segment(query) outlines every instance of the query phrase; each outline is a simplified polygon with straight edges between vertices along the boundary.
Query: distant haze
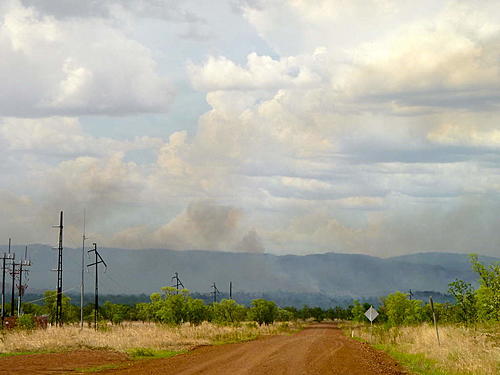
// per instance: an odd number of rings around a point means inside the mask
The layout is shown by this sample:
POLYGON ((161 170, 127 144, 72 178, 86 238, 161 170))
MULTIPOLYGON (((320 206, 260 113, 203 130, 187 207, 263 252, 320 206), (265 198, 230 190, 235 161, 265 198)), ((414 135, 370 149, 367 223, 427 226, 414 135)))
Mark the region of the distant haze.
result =
MULTIPOLYGON (((173 286, 172 277, 177 271, 186 288, 193 292, 209 294, 212 283, 216 282, 218 287, 223 293, 228 294, 229 282, 233 282, 234 293, 303 293, 325 299, 363 297, 378 297, 399 290, 447 292, 448 283, 458 278, 476 284, 477 275, 473 273, 467 255, 447 253, 423 253, 385 259, 357 254, 344 254, 330 253, 301 256, 220 252, 200 251, 175 251, 159 249, 145 250, 133 250, 104 248, 101 253, 109 267, 106 271, 101 266, 100 291, 106 294, 134 294, 159 292, 162 286, 173 286)), ((47 246, 35 245, 29 250, 33 265, 30 271, 28 292, 32 293, 55 288, 56 274, 50 271, 56 264, 56 252, 47 246)), ((80 281, 81 250, 68 248, 64 250, 64 289, 67 293, 78 294, 80 281)), ((86 274, 87 292, 93 293, 93 268, 86 274)), ((479 257, 481 261, 490 263, 500 258, 479 257)), ((23 248, 13 249, 19 253, 23 248)), ((86 257, 88 263, 94 261, 86 257)))

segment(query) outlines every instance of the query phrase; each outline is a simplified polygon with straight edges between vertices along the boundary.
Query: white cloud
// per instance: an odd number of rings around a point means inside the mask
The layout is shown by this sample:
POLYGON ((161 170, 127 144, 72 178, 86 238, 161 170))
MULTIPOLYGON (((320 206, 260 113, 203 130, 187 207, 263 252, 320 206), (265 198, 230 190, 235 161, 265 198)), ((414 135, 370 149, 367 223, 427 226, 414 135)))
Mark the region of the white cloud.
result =
MULTIPOLYGON (((484 239, 498 239, 492 222, 500 191, 498 106, 498 3, 488 2, 483 9, 469 2, 351 1, 242 1, 243 13, 275 52, 258 51, 237 39, 239 55, 225 54, 212 45, 192 59, 188 54, 183 61, 197 61, 207 51, 211 52, 203 62, 187 63, 187 72, 194 88, 205 93, 209 110, 199 118, 196 130, 171 117, 155 129, 166 138, 128 137, 116 130, 89 134, 74 115, 101 113, 121 115, 132 112, 164 111, 170 95, 168 84, 156 71, 154 58, 169 51, 149 50, 131 37, 148 33, 133 22, 122 28, 117 21, 152 16, 155 2, 127 1, 120 6, 110 0, 94 6, 80 4, 77 12, 56 5, 23 7, 14 1, 2 6, 4 22, 0 25, 0 46, 5 47, 6 58, 0 62, 8 93, 0 96, 0 113, 11 113, 0 121, 1 170, 4 174, 2 200, 10 200, 7 228, 12 231, 16 223, 33 221, 34 233, 46 240, 46 224, 60 208, 81 214, 85 206, 93 214, 94 238, 113 246, 287 252, 345 251, 385 254, 427 250, 482 251, 493 254, 492 241, 467 238, 477 230, 484 239), (135 151, 148 153, 148 157, 134 161, 135 151), (30 211, 40 213, 36 221, 26 213, 30 211)), ((78 243, 80 216, 68 217, 71 238, 78 243)), ((180 12, 174 22, 189 23, 180 12)), ((136 119, 136 135, 142 132, 140 119, 136 119)), ((149 46, 160 45, 161 34, 149 46)), ((148 27, 161 29, 155 20, 148 27)))
POLYGON ((163 143, 161 139, 144 136, 122 141, 111 138, 101 137, 94 137, 84 132, 78 119, 73 117, 51 117, 36 119, 14 118, 0 118, 0 140, 3 144, 6 151, 17 153, 26 153, 42 155, 67 156, 92 155, 108 155, 114 152, 124 152, 145 149, 158 149, 163 143))
MULTIPOLYGON (((460 121, 444 122, 437 126, 429 132, 427 136, 430 141, 442 145, 472 147, 477 147, 496 148, 500 147, 500 128, 495 124, 489 124, 486 122, 477 123, 469 121, 464 122, 460 121)), ((497 119, 499 115, 496 112, 495 115, 491 117, 491 121, 497 119)))
POLYGON ((172 89, 167 80, 159 75, 151 51, 109 23, 98 19, 59 20, 51 16, 38 13, 32 8, 22 7, 18 1, 10 0, 0 11, 0 47, 3 51, 0 63, 0 78, 3 83, 3 89, 0 94, 0 115, 9 116, 31 117, 52 115, 111 114, 122 114, 148 112, 166 112, 171 99, 172 89))
POLYGON ((239 66, 232 61, 224 57, 211 57, 201 66, 190 64, 187 68, 196 89, 209 91, 224 90, 272 90, 296 87, 310 87, 320 85, 322 81, 321 70, 325 68, 323 58, 325 50, 319 49, 311 56, 288 57, 275 60, 269 56, 258 56, 255 52, 247 56, 247 63, 245 67, 239 66))

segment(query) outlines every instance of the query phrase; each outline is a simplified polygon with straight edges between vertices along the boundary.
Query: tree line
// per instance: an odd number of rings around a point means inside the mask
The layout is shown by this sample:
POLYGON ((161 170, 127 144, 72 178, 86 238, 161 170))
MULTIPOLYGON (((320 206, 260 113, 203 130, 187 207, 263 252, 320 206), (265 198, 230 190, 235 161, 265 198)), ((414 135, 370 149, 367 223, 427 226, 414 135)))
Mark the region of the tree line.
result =
MULTIPOLYGON (((339 319, 343 320, 366 321, 364 314, 370 305, 356 300, 348 307, 334 307, 326 309, 304 306, 300 309, 293 307, 279 307, 275 302, 260 298, 252 301, 249 307, 230 299, 208 304, 202 299, 192 297, 187 289, 179 290, 172 287, 163 287, 160 293, 152 293, 149 302, 131 304, 118 304, 107 301, 99 309, 99 320, 120 324, 124 321, 137 321, 176 325, 187 322, 196 325, 206 321, 222 324, 232 324, 244 321, 254 321, 259 324, 270 324, 276 321, 306 320, 311 319, 317 321, 339 319)), ((481 321, 500 321, 500 264, 496 263, 486 266, 480 263, 476 255, 470 255, 472 268, 479 276, 479 288, 474 289, 472 285, 462 280, 456 280, 450 283, 448 293, 454 297, 454 303, 434 303, 435 314, 441 322, 458 323, 471 323, 481 321)), ((432 320, 432 313, 429 303, 416 299, 410 299, 407 293, 397 292, 381 298, 381 303, 377 308, 380 314, 376 322, 394 325, 415 324, 432 320)), ((46 315, 52 324, 55 318, 56 291, 46 291, 41 305, 30 303, 23 304, 23 310, 28 316, 39 315, 46 315)), ((80 321, 80 307, 72 304, 69 297, 63 296, 63 321, 67 323, 80 321)), ((94 318, 94 304, 87 304, 84 309, 85 319, 90 325, 94 318)), ((26 316, 23 321, 28 322, 26 316)))

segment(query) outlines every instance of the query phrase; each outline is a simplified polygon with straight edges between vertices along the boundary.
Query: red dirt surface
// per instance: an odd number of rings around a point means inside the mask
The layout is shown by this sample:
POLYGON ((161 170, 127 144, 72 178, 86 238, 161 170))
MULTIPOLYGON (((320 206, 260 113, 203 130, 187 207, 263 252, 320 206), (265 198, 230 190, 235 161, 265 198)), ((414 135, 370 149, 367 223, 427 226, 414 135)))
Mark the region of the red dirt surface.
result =
POLYGON ((19 355, 0 358, 0 374, 16 375, 63 374, 71 373, 76 374, 80 373, 75 369, 84 368, 90 368, 110 364, 127 363, 129 360, 127 354, 107 351, 89 350, 78 350, 78 351, 42 354, 19 355))
POLYGON ((228 345, 200 347, 191 352, 168 359, 159 359, 131 364, 127 367, 103 372, 101 374, 115 374, 128 375, 143 374, 152 375, 161 374, 192 375, 196 374, 213 375, 264 375, 305 374, 324 375, 328 374, 365 375, 393 375, 406 374, 399 364, 385 354, 366 345, 346 337, 334 324, 318 324, 307 328, 295 335, 275 336, 249 342, 228 345))
POLYGON ((406 374, 399 364, 383 353, 374 349, 367 345, 348 338, 334 324, 318 324, 306 328, 297 334, 268 337, 253 341, 241 343, 216 346, 204 346, 187 353, 170 358, 132 361, 124 354, 106 351, 95 351, 85 350, 63 353, 27 355, 0 358, 0 374, 80 374, 76 369, 89 368, 110 364, 119 366, 118 368, 95 372, 99 374, 134 375, 140 374, 151 375, 192 375, 197 374, 216 375, 264 375, 307 374, 322 375, 330 374, 343 375, 395 375, 406 374))

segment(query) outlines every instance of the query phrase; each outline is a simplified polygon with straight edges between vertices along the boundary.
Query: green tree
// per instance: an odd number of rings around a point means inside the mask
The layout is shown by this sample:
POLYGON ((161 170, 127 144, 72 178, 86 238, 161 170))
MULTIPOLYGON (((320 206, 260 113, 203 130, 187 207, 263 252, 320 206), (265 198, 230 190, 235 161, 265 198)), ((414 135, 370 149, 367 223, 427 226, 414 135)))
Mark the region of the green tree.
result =
POLYGON ((481 320, 487 320, 500 321, 500 262, 496 262, 487 266, 484 265, 478 261, 478 256, 471 253, 470 258, 472 264, 472 268, 479 276, 480 286, 476 292, 476 306, 478 318, 481 320))
POLYGON ((245 307, 237 303, 231 299, 223 299, 221 302, 212 304, 213 320, 218 323, 232 323, 239 322, 245 319, 246 311, 245 307))
POLYGON ((276 315, 276 320, 282 322, 286 322, 294 320, 296 320, 296 317, 293 312, 287 309, 284 309, 278 308, 277 317, 276 315))
POLYGON ((163 287, 162 289, 165 294, 163 299, 160 299, 155 302, 157 308, 155 312, 157 318, 161 323, 177 325, 187 320, 187 291, 182 291, 179 295, 176 288, 170 287, 163 287))
MULTIPOLYGON (((55 291, 49 290, 45 292, 43 301, 44 311, 48 316, 49 321, 52 325, 55 323, 56 314, 57 296, 57 292, 55 291)), ((62 322, 66 323, 70 322, 74 322, 79 320, 79 310, 77 306, 71 305, 70 301, 70 297, 63 294, 62 297, 62 322)))
POLYGON ((409 300, 406 293, 397 292, 386 296, 383 300, 383 304, 389 323, 393 325, 414 324, 422 321, 424 317, 423 302, 419 300, 409 300))
POLYGON ((139 303, 135 305, 136 309, 136 315, 137 319, 143 322, 149 322, 154 320, 155 318, 155 312, 154 314, 152 303, 139 303))
POLYGON ((352 317, 353 320, 357 322, 363 322, 367 319, 364 313, 369 309, 370 305, 366 303, 360 304, 359 300, 354 300, 354 304, 351 309, 352 317))
POLYGON ((449 283, 448 293, 454 297, 456 301, 455 309, 456 311, 456 319, 460 322, 471 322, 475 321, 477 316, 476 305, 476 299, 475 292, 471 284, 458 279, 453 282, 449 283))
POLYGON ((200 325, 203 321, 207 319, 207 308, 202 299, 197 299, 189 298, 187 302, 187 320, 193 325, 200 325))
POLYGON ((121 324, 128 316, 128 312, 131 308, 129 306, 121 304, 114 304, 108 301, 106 301, 100 309, 100 313, 103 319, 109 320, 114 324, 121 324))
POLYGON ((274 302, 263 299, 256 299, 251 302, 251 307, 249 311, 249 315, 251 319, 255 321, 260 325, 264 324, 268 325, 273 323, 276 319, 278 311, 278 307, 274 302))

